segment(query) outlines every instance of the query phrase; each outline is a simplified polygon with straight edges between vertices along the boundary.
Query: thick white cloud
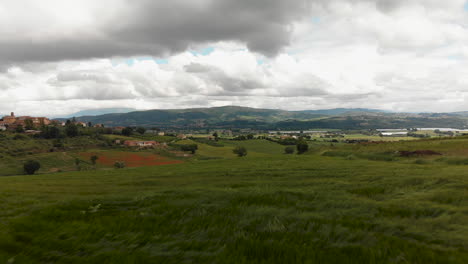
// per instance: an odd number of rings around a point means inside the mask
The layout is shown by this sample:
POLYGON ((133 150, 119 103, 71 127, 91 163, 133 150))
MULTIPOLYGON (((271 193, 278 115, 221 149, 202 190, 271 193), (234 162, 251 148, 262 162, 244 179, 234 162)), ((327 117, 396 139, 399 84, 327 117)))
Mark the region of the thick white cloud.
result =
POLYGON ((291 2, 258 0, 252 2, 199 0, 195 1, 141 1, 137 4, 122 0, 89 1, 47 0, 42 1, 6 0, 0 3, 0 114, 12 111, 34 114, 59 115, 90 108, 109 107, 131 107, 141 109, 219 106, 227 104, 286 109, 309 109, 343 107, 365 107, 404 111, 447 111, 466 110, 468 94, 468 13, 464 9, 465 0, 406 0, 304 0, 291 2), (200 49, 213 47, 215 51, 207 50, 202 56, 200 49))

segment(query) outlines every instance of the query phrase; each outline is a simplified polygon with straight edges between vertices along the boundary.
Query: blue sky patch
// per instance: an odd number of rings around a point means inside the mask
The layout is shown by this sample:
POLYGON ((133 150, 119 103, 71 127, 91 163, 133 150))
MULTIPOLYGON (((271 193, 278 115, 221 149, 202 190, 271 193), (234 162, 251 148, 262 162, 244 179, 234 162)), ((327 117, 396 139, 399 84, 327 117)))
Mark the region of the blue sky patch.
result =
POLYGON ((166 59, 154 59, 154 61, 158 64, 167 64, 170 62, 166 59))
POLYGON ((207 47, 197 51, 193 50, 189 52, 196 56, 200 55, 205 56, 209 55, 210 54, 213 52, 214 52, 215 48, 211 47, 207 47))
POLYGON ((321 21, 320 17, 314 17, 311 19, 312 23, 317 24, 319 24, 321 21))
POLYGON ((146 57, 128 58, 124 58, 115 60, 115 59, 111 62, 113 66, 117 66, 120 64, 125 64, 129 66, 133 66, 136 62, 141 61, 153 61, 158 64, 169 64, 169 63, 168 59, 155 58, 150 56, 146 57))
POLYGON ((459 55, 452 55, 447 57, 449 58, 447 59, 457 61, 463 60, 463 56, 459 55))
POLYGON ((468 12, 468 1, 467 1, 464 6, 464 10, 468 12))
POLYGON ((125 59, 124 62, 126 64, 129 66, 133 66, 135 62, 136 61, 132 58, 127 58, 129 59, 125 59))

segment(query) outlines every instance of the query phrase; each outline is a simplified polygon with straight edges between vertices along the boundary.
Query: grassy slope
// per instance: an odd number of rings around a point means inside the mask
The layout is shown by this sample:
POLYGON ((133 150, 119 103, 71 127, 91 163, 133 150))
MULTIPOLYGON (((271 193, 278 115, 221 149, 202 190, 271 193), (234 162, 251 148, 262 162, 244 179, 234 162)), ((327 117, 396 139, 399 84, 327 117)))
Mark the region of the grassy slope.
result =
MULTIPOLYGON (((0 213, 0 263, 14 257, 17 262, 103 263, 122 262, 144 263, 153 262, 187 263, 192 262, 273 263, 468 263, 468 181, 465 167, 438 163, 419 165, 396 162, 367 161, 363 159, 349 160, 338 157, 323 157, 320 150, 310 155, 259 155, 271 151, 283 150, 283 146, 269 145, 264 141, 226 142, 224 147, 201 146, 200 152, 209 153, 213 148, 230 158, 232 145, 246 143, 250 151, 248 157, 194 162, 183 164, 120 170, 94 171, 0 178, 0 199, 3 209, 0 213)), ((432 149, 449 153, 459 152, 467 142, 466 138, 461 140, 400 142, 366 146, 354 145, 339 145, 335 147, 354 152, 379 152, 397 149, 432 149)))

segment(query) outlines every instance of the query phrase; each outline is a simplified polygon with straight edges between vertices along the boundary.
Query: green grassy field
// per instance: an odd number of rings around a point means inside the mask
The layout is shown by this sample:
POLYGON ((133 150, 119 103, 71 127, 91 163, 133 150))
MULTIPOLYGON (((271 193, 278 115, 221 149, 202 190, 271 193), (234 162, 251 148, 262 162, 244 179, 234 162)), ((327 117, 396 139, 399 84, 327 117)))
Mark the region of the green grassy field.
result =
MULTIPOLYGON (((150 167, 55 173, 32 176, 0 177, 0 263, 468 263, 468 187, 467 166, 449 161, 468 159, 468 138, 428 140, 374 144, 326 144, 322 142, 311 142, 309 153, 302 155, 283 155, 284 146, 263 140, 237 141, 221 141, 219 147, 200 144, 196 155, 185 163, 150 167), (430 150, 441 152, 441 156, 399 157, 394 152, 402 150, 430 150), (244 145, 249 151, 248 157, 236 158, 231 150, 237 145, 244 145)), ((178 143, 190 144, 189 139, 178 143)))

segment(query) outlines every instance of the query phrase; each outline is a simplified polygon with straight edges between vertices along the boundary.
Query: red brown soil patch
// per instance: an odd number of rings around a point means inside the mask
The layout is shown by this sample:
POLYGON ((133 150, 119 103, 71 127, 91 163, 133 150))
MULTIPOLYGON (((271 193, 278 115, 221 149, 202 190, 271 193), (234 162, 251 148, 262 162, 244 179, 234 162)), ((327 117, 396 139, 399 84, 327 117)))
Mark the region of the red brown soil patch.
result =
POLYGON ((418 150, 414 151, 400 151, 398 152, 401 157, 419 156, 424 156, 437 155, 441 155, 443 154, 430 150, 418 150))
POLYGON ((108 166, 113 166, 116 161, 124 162, 126 167, 133 167, 154 166, 172 164, 182 163, 182 161, 176 160, 171 160, 165 157, 149 153, 118 152, 107 152, 91 153, 80 153, 79 155, 86 160, 90 160, 90 156, 97 155, 98 157, 97 164, 108 166))

